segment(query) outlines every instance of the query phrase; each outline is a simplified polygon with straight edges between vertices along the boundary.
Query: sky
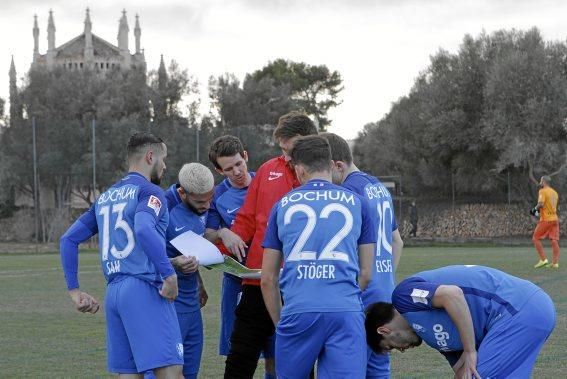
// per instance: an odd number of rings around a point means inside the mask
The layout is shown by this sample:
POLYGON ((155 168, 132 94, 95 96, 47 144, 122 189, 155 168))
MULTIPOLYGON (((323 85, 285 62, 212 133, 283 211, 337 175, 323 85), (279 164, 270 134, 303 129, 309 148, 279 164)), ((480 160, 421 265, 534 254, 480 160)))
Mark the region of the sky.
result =
POLYGON ((133 52, 135 14, 139 15, 142 32, 141 41, 149 70, 158 68, 161 53, 167 63, 173 59, 201 82, 201 95, 205 106, 207 101, 206 85, 209 77, 229 72, 241 79, 248 73, 261 68, 271 61, 281 58, 317 65, 323 64, 341 73, 344 89, 340 95, 341 104, 329 112, 333 125, 328 129, 348 139, 355 137, 365 124, 378 121, 387 114, 394 102, 408 94, 418 74, 427 68, 431 57, 441 48, 456 54, 465 34, 477 36, 484 31, 488 33, 502 29, 526 30, 534 26, 539 28, 545 40, 564 40, 567 36, 567 2, 558 0, 246 0, 102 0, 95 1, 71 0, 0 0, 0 96, 8 101, 9 65, 13 54, 20 85, 33 59, 33 15, 38 14, 40 54, 47 50, 47 22, 49 9, 53 10, 56 29, 56 47, 82 33, 86 7, 90 8, 93 33, 116 45, 119 19, 122 9, 126 9, 130 30, 129 48, 133 52))

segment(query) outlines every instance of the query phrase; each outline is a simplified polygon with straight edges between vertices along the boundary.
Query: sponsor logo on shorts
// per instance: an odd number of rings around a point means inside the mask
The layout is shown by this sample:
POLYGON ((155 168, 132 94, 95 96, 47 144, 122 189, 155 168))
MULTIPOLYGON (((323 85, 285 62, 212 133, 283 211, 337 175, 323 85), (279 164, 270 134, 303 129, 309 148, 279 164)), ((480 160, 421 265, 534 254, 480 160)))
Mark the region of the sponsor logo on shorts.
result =
POLYGON ((179 358, 183 358, 184 352, 183 344, 181 343, 179 343, 176 345, 177 351, 179 358))

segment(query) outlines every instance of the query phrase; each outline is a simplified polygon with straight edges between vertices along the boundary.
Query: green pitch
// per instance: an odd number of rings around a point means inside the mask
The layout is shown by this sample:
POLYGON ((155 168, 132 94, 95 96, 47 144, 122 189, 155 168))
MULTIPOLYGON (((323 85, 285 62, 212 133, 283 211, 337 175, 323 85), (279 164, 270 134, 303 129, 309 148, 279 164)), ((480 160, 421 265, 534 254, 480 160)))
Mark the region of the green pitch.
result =
MULTIPOLYGON (((57 254, 19 254, 0 254, 0 377, 110 377, 106 371, 106 361, 104 313, 100 312, 95 315, 81 314, 75 311, 67 294, 57 254)), ((405 248, 398 274, 398 280, 414 272, 451 264, 475 264, 491 266, 532 281, 545 289, 555 302, 558 317, 555 330, 539 357, 533 376, 539 378, 551 378, 563 376, 567 369, 565 354, 567 350, 567 259, 559 270, 533 269, 536 258, 535 250, 531 247, 413 247, 405 248)), ((205 345, 201 367, 201 378, 222 378, 225 360, 217 355, 219 320, 219 293, 221 274, 215 271, 202 270, 210 300, 203 310, 205 326, 205 345)), ((392 372, 394 378, 417 378, 452 377, 452 372, 442 356, 428 347, 421 347, 402 353, 392 353, 392 372)), ((104 290, 104 280, 98 264, 98 255, 94 252, 80 252, 80 280, 82 288, 102 301, 104 290)), ((259 369, 256 377, 262 377, 259 369)))

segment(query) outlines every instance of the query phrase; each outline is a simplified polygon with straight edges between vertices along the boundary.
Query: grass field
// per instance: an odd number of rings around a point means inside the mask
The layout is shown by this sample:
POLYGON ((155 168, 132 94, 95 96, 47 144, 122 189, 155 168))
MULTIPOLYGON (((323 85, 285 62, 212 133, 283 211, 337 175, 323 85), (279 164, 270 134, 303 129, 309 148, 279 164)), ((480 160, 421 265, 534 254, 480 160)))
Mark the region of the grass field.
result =
MULTIPOLYGON (((100 312, 95 315, 81 314, 75 311, 67 294, 57 254, 18 254, 0 254, 0 378, 41 377, 108 377, 106 370, 105 328, 104 313, 100 312)), ((565 274, 566 264, 559 270, 542 269, 536 270, 531 267, 537 259, 533 247, 409 247, 405 249, 398 273, 399 280, 415 272, 451 264, 475 264, 491 266, 532 281, 545 289, 555 302, 558 317, 555 331, 541 352, 533 374, 534 378, 551 378, 564 377, 567 370, 567 281, 565 274)), ((209 301, 203 312, 205 323, 205 347, 202 360, 200 378, 222 378, 224 360, 217 355, 218 341, 220 274, 204 270, 203 274, 209 295, 209 301)), ((392 358, 392 373, 394 378, 431 378, 452 377, 452 372, 442 356, 426 346, 403 353, 393 353, 392 358)), ((80 267, 80 280, 82 288, 102 301, 105 285, 98 263, 98 255, 94 252, 81 252, 80 267)), ((258 370, 257 377, 263 377, 258 370)))

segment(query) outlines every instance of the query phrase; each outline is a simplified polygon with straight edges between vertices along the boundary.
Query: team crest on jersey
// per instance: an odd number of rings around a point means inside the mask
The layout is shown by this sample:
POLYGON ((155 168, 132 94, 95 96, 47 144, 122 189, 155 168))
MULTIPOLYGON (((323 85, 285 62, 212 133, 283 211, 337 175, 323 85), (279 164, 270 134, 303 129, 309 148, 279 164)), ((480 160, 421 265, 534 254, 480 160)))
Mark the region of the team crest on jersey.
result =
POLYGON ((199 217, 200 222, 204 225, 206 225, 206 220, 207 216, 205 215, 199 217))
POLYGON ((151 195, 148 201, 147 206, 152 209, 153 209, 156 215, 157 216, 158 216, 162 206, 161 201, 156 196, 152 195, 151 195))
POLYGON ((412 293, 410 295, 414 303, 422 303, 426 305, 428 305, 428 301, 427 296, 430 292, 426 290, 417 289, 413 289, 412 293))
POLYGON ((420 333, 424 333, 426 331, 424 327, 416 323, 413 323, 412 326, 415 332, 420 333))
POLYGON ((176 345, 177 351, 179 358, 183 358, 184 352, 183 344, 181 343, 179 343, 176 345))

